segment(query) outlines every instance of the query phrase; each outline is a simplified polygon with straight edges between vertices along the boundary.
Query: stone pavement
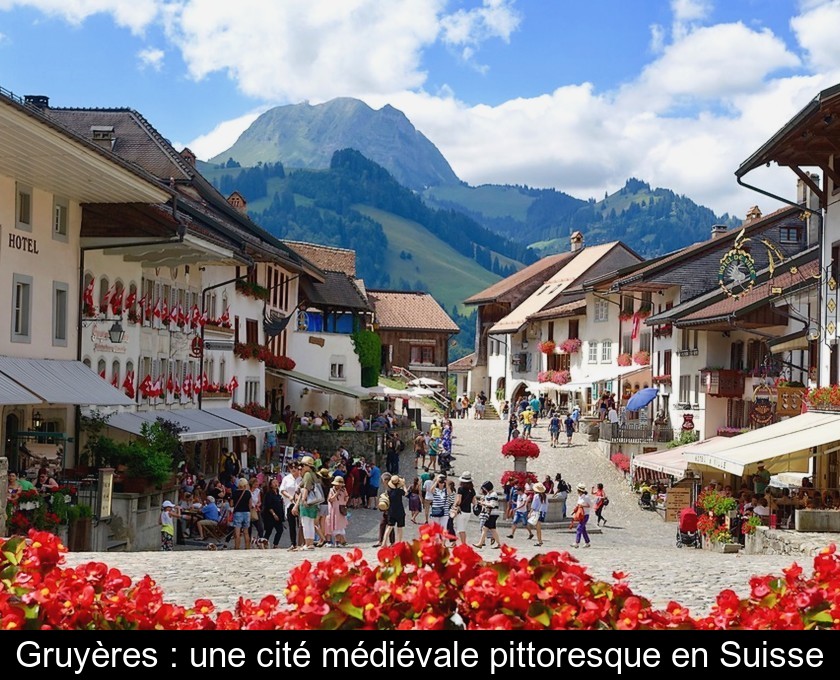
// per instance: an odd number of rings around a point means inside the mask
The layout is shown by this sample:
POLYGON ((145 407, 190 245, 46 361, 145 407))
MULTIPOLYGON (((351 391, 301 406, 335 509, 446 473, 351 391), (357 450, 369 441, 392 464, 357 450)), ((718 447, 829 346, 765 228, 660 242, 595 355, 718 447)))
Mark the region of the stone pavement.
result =
MULTIPOLYGON (((661 607, 675 599, 696 614, 707 613, 717 592, 728 587, 745 596, 751 575, 777 573, 797 559, 807 572, 812 566, 811 558, 786 555, 721 554, 675 546, 676 524, 664 522, 660 514, 639 509, 636 496, 623 476, 584 434, 575 434, 573 447, 549 448, 545 423, 534 430, 534 440, 542 447, 539 459, 529 461, 529 469, 541 478, 561 472, 573 487, 581 481, 588 487, 602 481, 611 501, 604 514, 608 522, 600 534, 592 534, 592 547, 587 550, 571 548, 573 536, 565 530, 545 529, 542 548, 535 547, 522 529, 511 542, 523 556, 554 550, 567 550, 588 567, 595 577, 611 581, 613 571, 624 571, 633 590, 661 607)), ((323 548, 308 552, 287 552, 288 534, 284 534, 280 550, 190 550, 179 546, 175 552, 105 553, 68 553, 66 562, 71 566, 93 560, 107 563, 136 579, 149 573, 163 589, 167 600, 189 606, 198 598, 209 598, 220 608, 233 608, 239 596, 256 600, 269 593, 281 596, 289 570, 305 559, 322 560, 337 549, 323 548)), ((490 479, 497 487, 502 471, 512 468, 512 461, 501 456, 500 449, 507 437, 507 424, 501 421, 455 420, 453 450, 455 473, 470 471, 477 486, 490 479)), ((348 542, 363 549, 365 559, 375 563, 379 510, 351 510, 348 542)), ((411 479, 414 473, 413 454, 406 450, 401 459, 401 473, 411 479)), ((472 517, 468 540, 478 539, 478 520, 472 517)), ((498 551, 485 547, 482 553, 492 560, 498 551)), ((417 528, 409 522, 405 537, 414 536, 417 528)))

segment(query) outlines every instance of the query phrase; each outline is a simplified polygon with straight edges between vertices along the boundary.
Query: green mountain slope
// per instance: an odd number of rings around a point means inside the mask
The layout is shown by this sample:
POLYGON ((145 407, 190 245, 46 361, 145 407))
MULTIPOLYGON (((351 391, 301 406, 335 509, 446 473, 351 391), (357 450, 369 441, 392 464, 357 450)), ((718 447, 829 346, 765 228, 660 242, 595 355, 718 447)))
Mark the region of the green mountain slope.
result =
POLYGON ((389 171, 401 185, 417 190, 436 185, 458 184, 459 180, 437 147, 415 128, 404 114, 390 105, 375 111, 359 99, 339 98, 314 106, 307 103, 276 107, 259 116, 229 149, 210 160, 210 164, 224 164, 230 157, 243 166, 280 162, 287 168, 322 169, 329 167, 333 153, 339 149, 353 148, 389 171))

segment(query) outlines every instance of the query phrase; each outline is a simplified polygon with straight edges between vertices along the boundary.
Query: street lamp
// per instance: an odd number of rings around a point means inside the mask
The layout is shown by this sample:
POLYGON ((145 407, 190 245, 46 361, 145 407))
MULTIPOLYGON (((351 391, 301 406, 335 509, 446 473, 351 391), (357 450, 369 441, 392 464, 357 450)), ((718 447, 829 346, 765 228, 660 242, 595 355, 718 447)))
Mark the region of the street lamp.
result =
POLYGON ((125 335, 125 331, 121 323, 121 319, 116 319, 113 324, 109 330, 109 338, 112 344, 118 344, 122 342, 125 335))
POLYGON ((32 415, 32 421, 33 431, 40 431, 41 427, 43 423, 42 416, 40 411, 34 411, 32 415))

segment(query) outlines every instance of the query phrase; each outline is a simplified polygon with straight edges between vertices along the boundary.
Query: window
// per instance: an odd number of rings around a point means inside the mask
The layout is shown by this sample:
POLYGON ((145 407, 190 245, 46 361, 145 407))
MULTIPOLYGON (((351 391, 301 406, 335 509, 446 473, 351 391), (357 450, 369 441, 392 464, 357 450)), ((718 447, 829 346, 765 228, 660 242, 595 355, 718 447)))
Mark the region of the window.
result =
POLYGON ((260 385, 259 380, 252 380, 245 380, 245 403, 261 403, 259 397, 260 385))
POLYGON ((410 353, 410 364, 417 364, 434 365, 434 345, 412 345, 410 353))
POLYGON ((111 383, 119 386, 120 384, 121 373, 119 360, 113 360, 111 370, 111 383))
POLYGON ((108 309, 110 297, 113 291, 111 291, 108 278, 103 276, 100 280, 99 291, 99 299, 98 308, 99 312, 107 315, 109 311, 108 309))
POLYGON ((102 379, 106 379, 107 375, 106 374, 107 367, 105 359, 100 359, 97 364, 97 372, 102 379))
POLYGON ((679 402, 682 404, 691 404, 691 399, 690 389, 691 387, 691 375, 681 375, 679 381, 679 402))
POLYGON ((32 191, 31 187, 18 184, 16 195, 16 228, 21 230, 28 231, 32 231, 32 191))
POLYGON ((247 319, 246 322, 246 343, 253 344, 258 343, 258 324, 257 320, 247 319))
POLYGON ((345 377, 344 372, 344 363, 335 361, 330 363, 330 379, 335 380, 344 380, 345 377))
POLYGON ((795 244, 800 242, 802 235, 802 228, 795 226, 781 226, 779 234, 780 242, 782 243, 795 244))
POLYGON ((611 340, 605 340, 602 342, 601 361, 603 363, 610 363, 612 360, 612 344, 611 340))
POLYGON ((53 307, 52 342, 53 346, 58 346, 67 347, 67 341, 68 321, 67 323, 68 307, 69 287, 67 283, 53 282, 53 307))
POLYGON ((571 354, 552 354, 547 356, 547 369, 556 371, 561 370, 570 370, 571 366, 571 354))
POLYGON ((575 319, 576 320, 569 320, 568 324, 569 328, 568 337, 571 339, 579 339, 579 320, 575 319))
POLYGON ((31 341, 32 279, 29 275, 13 274, 13 296, 11 330, 11 342, 27 343, 31 341))
POLYGON ((648 330, 640 333, 639 338, 639 349, 642 351, 651 352, 651 332, 648 330))
POLYGON ((55 197, 53 205, 53 238, 60 240, 67 241, 68 233, 68 219, 69 205, 66 199, 55 197))
POLYGON ((699 398, 701 382, 701 377, 699 373, 694 375, 694 398, 693 402, 699 409, 699 398))
POLYGON ((622 315, 631 316, 634 312, 634 307, 635 301, 632 296, 621 295, 621 305, 622 315))
POLYGON ((681 330, 681 349, 684 351, 696 350, 698 347, 698 339, 699 331, 681 330))
POLYGON ((598 345, 597 341, 590 341, 588 344, 588 363, 597 363, 598 359, 598 345))
POLYGON ((595 300, 594 315, 594 322, 605 322, 609 320, 609 301, 598 298, 595 300))
POLYGON ((663 358, 662 373, 667 375, 671 375, 672 359, 672 355, 671 350, 665 350, 663 354, 663 358))
POLYGON ((547 339, 550 341, 554 341, 554 323, 553 321, 549 321, 547 325, 547 331, 548 335, 547 339))
POLYGON ((632 336, 629 332, 622 335, 621 342, 621 352, 627 354, 633 354, 632 343, 632 336))

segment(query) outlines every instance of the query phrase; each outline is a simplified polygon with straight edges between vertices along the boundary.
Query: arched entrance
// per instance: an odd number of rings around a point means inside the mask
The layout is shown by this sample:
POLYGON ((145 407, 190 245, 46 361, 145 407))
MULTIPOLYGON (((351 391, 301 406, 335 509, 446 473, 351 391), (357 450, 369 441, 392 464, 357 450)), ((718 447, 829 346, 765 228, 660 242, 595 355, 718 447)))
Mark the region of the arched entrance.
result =
POLYGON ((511 398, 511 407, 515 412, 516 406, 529 391, 527 384, 523 383, 519 383, 513 392, 511 398))

